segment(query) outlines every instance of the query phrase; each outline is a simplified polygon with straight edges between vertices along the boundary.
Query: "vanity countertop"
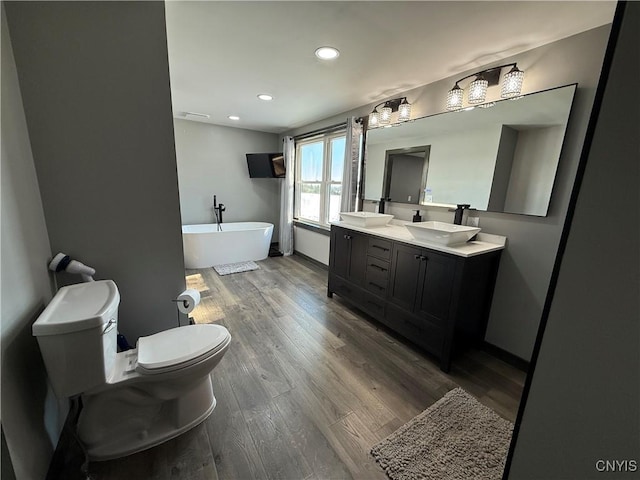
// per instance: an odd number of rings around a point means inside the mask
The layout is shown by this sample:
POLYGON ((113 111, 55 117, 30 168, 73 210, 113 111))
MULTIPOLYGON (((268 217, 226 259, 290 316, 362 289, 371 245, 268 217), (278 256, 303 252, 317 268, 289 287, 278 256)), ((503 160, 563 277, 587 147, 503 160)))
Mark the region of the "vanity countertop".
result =
POLYGON ((504 249, 506 245, 506 237, 498 235, 489 234, 480 232, 476 235, 476 240, 465 243, 448 246, 424 242, 417 240, 412 236, 404 225, 411 222, 392 220, 388 225, 379 227, 370 227, 368 228, 355 226, 342 221, 332 222, 332 225, 338 226, 360 232, 423 247, 442 252, 465 257, 470 257, 504 249))

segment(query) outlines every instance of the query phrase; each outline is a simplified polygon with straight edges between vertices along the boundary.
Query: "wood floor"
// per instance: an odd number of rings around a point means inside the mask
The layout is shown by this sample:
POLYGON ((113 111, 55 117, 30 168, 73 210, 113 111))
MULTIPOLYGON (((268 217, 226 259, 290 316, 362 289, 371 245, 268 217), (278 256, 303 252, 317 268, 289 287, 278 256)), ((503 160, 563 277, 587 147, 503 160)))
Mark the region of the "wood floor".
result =
POLYGON ((387 478, 369 454, 370 447, 459 385, 507 419, 514 420, 525 377, 524 373, 481 351, 473 351, 454 361, 450 375, 439 371, 436 359, 414 348, 337 297, 326 298, 327 271, 297 255, 268 259, 259 263, 261 270, 219 277, 213 269, 187 271, 187 285, 201 292, 202 302, 193 314, 198 323, 216 322, 227 327, 232 335, 232 344, 212 376, 218 404, 211 417, 197 428, 156 448, 118 460, 90 463, 90 473, 94 479, 216 479, 300 479, 387 478))

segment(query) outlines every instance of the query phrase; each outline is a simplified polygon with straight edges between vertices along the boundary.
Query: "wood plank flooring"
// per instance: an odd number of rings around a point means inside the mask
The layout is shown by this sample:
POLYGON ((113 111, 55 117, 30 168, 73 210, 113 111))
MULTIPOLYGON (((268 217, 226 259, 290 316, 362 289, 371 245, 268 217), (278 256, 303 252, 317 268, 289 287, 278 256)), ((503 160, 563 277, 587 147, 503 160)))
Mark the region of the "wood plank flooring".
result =
POLYGON ((261 270, 219 277, 213 269, 187 271, 187 286, 201 291, 202 301, 192 315, 198 323, 216 322, 227 327, 233 338, 229 349, 213 374, 214 392, 219 403, 210 418, 192 431, 158 447, 118 460, 90 463, 90 473, 94 479, 216 479, 226 480, 275 479, 386 479, 385 475, 369 454, 370 447, 459 385, 507 419, 514 421, 525 377, 524 373, 481 351, 473 351, 454 361, 450 375, 440 372, 436 359, 413 347, 365 315, 351 308, 336 295, 331 299, 326 297, 327 271, 304 258, 295 256, 271 258, 259 263, 261 270))

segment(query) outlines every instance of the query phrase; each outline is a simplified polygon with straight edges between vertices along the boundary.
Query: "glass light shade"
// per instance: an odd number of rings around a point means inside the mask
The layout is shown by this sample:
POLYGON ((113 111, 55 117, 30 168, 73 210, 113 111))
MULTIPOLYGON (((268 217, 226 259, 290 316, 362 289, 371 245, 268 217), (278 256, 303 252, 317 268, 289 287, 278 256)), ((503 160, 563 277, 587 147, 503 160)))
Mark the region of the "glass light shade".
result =
POLYGON ((391 120, 392 109, 386 106, 380 109, 380 124, 383 125, 389 124, 391 120))
POLYGON ((459 87, 457 83, 448 93, 447 96, 447 101, 446 106, 447 110, 458 110, 462 107, 464 90, 459 87))
POLYGON ((503 80, 501 91, 501 98, 507 98, 516 97, 520 95, 522 87, 524 76, 524 72, 518 69, 515 65, 508 73, 504 75, 503 80))
POLYGON ((404 99, 398 108, 398 120, 399 122, 403 122, 409 120, 410 120, 411 112, 411 104, 410 104, 404 99))
POLYGON ((485 102, 488 85, 488 81, 481 76, 478 76, 469 86, 468 102, 471 104, 479 104, 485 102))
POLYGON ((377 112, 372 112, 369 116, 368 128, 375 128, 379 126, 380 124, 380 114, 376 111, 377 112))

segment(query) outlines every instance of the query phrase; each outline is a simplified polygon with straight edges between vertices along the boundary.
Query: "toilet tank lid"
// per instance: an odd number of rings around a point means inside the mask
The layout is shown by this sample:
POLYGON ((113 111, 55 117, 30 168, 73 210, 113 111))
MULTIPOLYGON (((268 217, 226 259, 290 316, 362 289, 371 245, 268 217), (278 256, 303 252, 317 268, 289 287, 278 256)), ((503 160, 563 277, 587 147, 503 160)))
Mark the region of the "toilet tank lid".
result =
POLYGON ((116 284, 111 280, 100 280, 61 287, 51 301, 33 324, 32 329, 33 336, 41 336, 62 334, 75 332, 101 326, 111 320, 115 320, 114 313, 107 314, 117 308, 120 298, 116 284))

